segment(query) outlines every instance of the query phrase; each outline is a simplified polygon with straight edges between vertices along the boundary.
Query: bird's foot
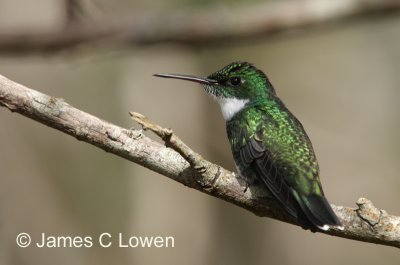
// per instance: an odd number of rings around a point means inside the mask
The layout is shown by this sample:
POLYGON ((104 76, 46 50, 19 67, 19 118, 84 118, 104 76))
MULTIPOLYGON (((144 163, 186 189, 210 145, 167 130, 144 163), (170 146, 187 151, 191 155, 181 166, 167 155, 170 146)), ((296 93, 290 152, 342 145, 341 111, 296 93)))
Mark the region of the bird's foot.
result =
POLYGON ((238 181, 241 186, 245 186, 243 192, 243 193, 247 192, 248 188, 249 188, 251 183, 249 182, 247 178, 244 177, 237 173, 235 173, 235 177, 236 177, 238 181))

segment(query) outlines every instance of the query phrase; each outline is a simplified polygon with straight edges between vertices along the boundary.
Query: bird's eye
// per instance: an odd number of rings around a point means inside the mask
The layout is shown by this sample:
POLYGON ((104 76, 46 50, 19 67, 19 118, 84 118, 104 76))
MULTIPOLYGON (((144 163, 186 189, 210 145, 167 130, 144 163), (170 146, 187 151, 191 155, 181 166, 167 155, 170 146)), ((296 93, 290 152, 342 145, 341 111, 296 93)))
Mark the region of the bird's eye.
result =
POLYGON ((233 77, 229 79, 229 83, 234 86, 237 86, 241 84, 242 82, 241 78, 239 77, 233 77))

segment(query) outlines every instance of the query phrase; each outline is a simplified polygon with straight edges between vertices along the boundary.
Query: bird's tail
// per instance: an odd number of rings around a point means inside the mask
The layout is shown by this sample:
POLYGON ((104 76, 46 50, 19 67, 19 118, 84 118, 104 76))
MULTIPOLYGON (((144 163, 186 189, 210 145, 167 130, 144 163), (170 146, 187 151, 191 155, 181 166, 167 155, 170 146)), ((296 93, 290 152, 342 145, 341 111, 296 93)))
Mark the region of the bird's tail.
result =
POLYGON ((297 195, 297 201, 304 215, 308 220, 311 224, 317 227, 322 230, 326 231, 330 229, 331 227, 335 227, 342 230, 343 228, 342 224, 332 209, 329 203, 325 197, 320 195, 315 194, 307 195, 297 195))

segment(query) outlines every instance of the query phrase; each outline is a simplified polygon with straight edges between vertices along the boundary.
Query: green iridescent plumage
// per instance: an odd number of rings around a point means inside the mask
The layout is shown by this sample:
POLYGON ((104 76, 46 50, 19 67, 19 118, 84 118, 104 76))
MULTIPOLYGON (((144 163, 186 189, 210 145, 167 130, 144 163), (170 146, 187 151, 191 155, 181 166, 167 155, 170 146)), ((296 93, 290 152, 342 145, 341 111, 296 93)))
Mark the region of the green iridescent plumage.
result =
POLYGON ((246 179, 250 184, 255 180, 260 181, 280 204, 285 211, 294 218, 305 228, 313 230, 317 228, 326 230, 331 226, 341 226, 340 222, 334 213, 324 195, 319 178, 319 169, 312 145, 302 125, 277 96, 273 87, 264 73, 247 62, 236 62, 229 65, 205 78, 180 75, 157 74, 162 77, 183 79, 202 83, 208 93, 215 97, 220 104, 226 123, 227 132, 236 166, 241 177, 246 179))

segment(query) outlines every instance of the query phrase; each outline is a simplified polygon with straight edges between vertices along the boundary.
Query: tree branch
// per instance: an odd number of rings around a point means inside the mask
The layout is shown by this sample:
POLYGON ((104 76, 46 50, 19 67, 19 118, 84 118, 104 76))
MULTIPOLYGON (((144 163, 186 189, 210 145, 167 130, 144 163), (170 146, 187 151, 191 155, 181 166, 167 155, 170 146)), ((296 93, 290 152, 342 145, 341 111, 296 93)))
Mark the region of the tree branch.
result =
MULTIPOLYGON (((167 148, 145 136, 141 131, 122 128, 100 119, 73 107, 62 99, 49 96, 16 83, 0 75, 0 105, 72 136, 79 140, 89 143, 109 152, 148 168, 187 186, 237 205, 250 211, 259 216, 265 216, 296 225, 295 221, 282 212, 279 207, 265 192, 262 188, 256 186, 245 190, 245 185, 239 182, 234 173, 205 160, 186 145, 170 130, 155 124, 139 113, 131 113, 132 117, 146 129, 153 131, 165 141, 167 148)), ((333 229, 321 232, 335 236, 400 248, 400 217, 389 215, 386 211, 377 209, 370 201, 361 197, 357 202, 358 208, 352 208, 331 205, 344 226, 344 230, 333 229)))
MULTIPOLYGON (((0 54, 17 54, 41 52, 47 53, 76 47, 83 44, 104 43, 118 46, 125 45, 138 45, 164 43, 177 43, 187 45, 210 45, 220 43, 236 43, 240 40, 246 40, 273 35, 277 33, 290 31, 302 28, 335 22, 340 22, 346 19, 368 15, 400 10, 400 0, 358 0, 336 1, 307 0, 303 1, 294 0, 288 1, 270 2, 253 6, 241 6, 227 10, 222 10, 218 8, 193 12, 177 13, 164 16, 159 14, 143 16, 136 14, 134 19, 129 22, 118 23, 100 22, 93 24, 76 23, 62 30, 50 32, 34 33, 30 32, 0 33, 0 54)), ((75 0, 65 0, 72 11, 68 11, 69 16, 76 16, 76 7, 70 4, 75 0)))

